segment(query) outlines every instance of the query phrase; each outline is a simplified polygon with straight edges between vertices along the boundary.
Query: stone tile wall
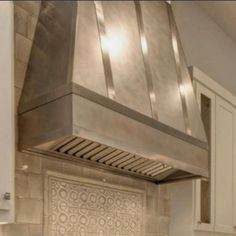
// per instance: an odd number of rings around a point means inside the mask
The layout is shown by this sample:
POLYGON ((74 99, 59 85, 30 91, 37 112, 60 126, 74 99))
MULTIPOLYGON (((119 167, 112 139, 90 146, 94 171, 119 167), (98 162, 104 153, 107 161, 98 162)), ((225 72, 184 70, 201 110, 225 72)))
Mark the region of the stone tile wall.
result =
MULTIPOLYGON (((4 225, 0 227, 0 236, 43 236, 43 181, 45 172, 49 170, 81 177, 99 180, 102 185, 105 181, 110 184, 141 189, 146 192, 146 236, 167 236, 169 225, 169 194, 167 186, 157 186, 147 182, 125 177, 119 177, 106 172, 80 166, 72 163, 51 158, 44 158, 37 156, 22 153, 17 150, 16 155, 15 179, 16 181, 15 187, 16 195, 15 199, 16 203, 16 224, 4 225)), ((23 86, 25 74, 32 44, 35 28, 40 7, 40 1, 14 1, 15 23, 15 85, 16 111, 23 86)), ((16 150, 18 141, 16 138, 16 150)))
POLYGON ((94 180, 90 178, 84 178, 52 172, 47 172, 45 178, 44 211, 45 209, 44 216, 45 221, 44 230, 45 235, 82 235, 87 236, 98 235, 107 236, 116 235, 137 236, 141 236, 145 235, 145 221, 144 223, 146 209, 145 198, 145 191, 135 188, 125 188, 123 186, 107 184, 107 180, 102 182, 94 180), (55 227, 56 224, 60 227, 55 227))

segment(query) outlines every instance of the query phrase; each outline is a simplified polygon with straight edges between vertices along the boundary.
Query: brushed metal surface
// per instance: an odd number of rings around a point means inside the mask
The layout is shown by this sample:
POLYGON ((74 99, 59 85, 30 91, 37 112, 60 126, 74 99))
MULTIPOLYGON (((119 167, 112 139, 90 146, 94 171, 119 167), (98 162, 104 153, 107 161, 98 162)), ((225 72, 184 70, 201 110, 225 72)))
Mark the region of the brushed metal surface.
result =
POLYGON ((41 5, 40 14, 36 29, 28 66, 27 70, 22 94, 20 104, 24 105, 24 104, 40 97, 55 90, 64 85, 70 80, 71 82, 71 74, 70 70, 73 63, 73 57, 75 26, 77 10, 77 1, 70 1, 69 5, 66 1, 43 1, 41 5))
MULTIPOLYGON (((84 140, 92 140, 105 146, 101 151, 92 153, 89 157, 88 153, 87 159, 92 159, 96 161, 111 153, 116 149, 124 151, 119 158, 115 159, 117 156, 106 161, 105 164, 111 164, 130 153, 137 156, 146 157, 145 162, 162 163, 166 165, 171 166, 175 169, 180 169, 196 175, 207 176, 207 150, 170 135, 164 133, 125 116, 102 106, 94 103, 77 95, 68 95, 68 96, 35 109, 20 116, 20 122, 24 132, 21 131, 21 144, 24 148, 42 145, 44 140, 54 140, 70 135, 74 137, 78 136, 84 140), (58 116, 60 116, 61 111, 69 108, 68 103, 72 103, 73 107, 68 114, 73 111, 73 120, 69 115, 65 120, 65 116, 58 120, 58 116), (47 125, 47 129, 43 126, 39 126, 38 123, 46 124, 49 120, 57 126, 47 125), (66 126, 67 133, 62 129, 63 124, 66 126), (96 119, 93 118, 96 113, 96 119), (70 123, 71 128, 68 127, 70 123)), ((81 146, 66 150, 65 155, 72 156, 81 149, 81 146)), ((137 165, 130 168, 133 172, 143 167, 148 167, 144 165, 137 165)), ((83 148, 92 144, 87 141, 83 148)), ((76 141, 72 139, 73 144, 76 141)), ((81 139, 78 144, 81 145, 81 139)))
POLYGON ((190 164, 194 167, 201 167, 204 169, 207 165, 207 151, 201 148, 169 135, 161 132, 153 128, 136 121, 104 107, 88 100, 74 95, 73 98, 73 113, 74 135, 80 134, 79 136, 90 140, 92 139, 98 142, 102 140, 109 146, 140 156, 144 156, 156 161, 164 162, 164 163, 169 165, 168 158, 170 162, 174 161, 181 161, 185 164, 190 164), (83 106, 83 110, 78 109, 83 106), (96 114, 96 119, 94 119, 94 114, 96 114))
POLYGON ((97 22, 99 31, 100 39, 100 44, 102 52, 103 62, 105 74, 106 84, 107 92, 107 96, 111 99, 115 99, 115 94, 113 78, 111 66, 110 53, 108 43, 108 37, 106 32, 106 28, 104 18, 104 14, 103 10, 102 3, 101 1, 94 1, 96 12, 97 22))
POLYGON ((151 111, 147 86, 146 82, 145 71, 141 48, 134 2, 132 1, 102 1, 102 3, 105 21, 107 37, 113 75, 114 85, 116 93, 116 101, 144 114, 151 117, 152 116, 151 111))
POLYGON ((142 50, 144 64, 146 77, 148 93, 149 93, 150 104, 152 116, 153 118, 158 120, 158 112, 156 108, 157 106, 157 101, 156 94, 154 90, 153 84, 153 80, 150 66, 149 62, 148 53, 148 46, 144 30, 143 16, 141 7, 140 2, 141 1, 135 1, 135 6, 137 18, 138 27, 140 36, 140 42, 142 50))
POLYGON ((171 31, 171 36, 172 46, 174 54, 177 75, 179 88, 180 98, 181 96, 182 107, 184 119, 186 133, 189 135, 193 134, 192 133, 190 125, 189 114, 187 105, 187 101, 186 85, 183 80, 182 75, 180 56, 179 48, 176 29, 175 26, 172 9, 171 10, 171 5, 167 5, 168 12, 170 25, 171 31))
POLYGON ((190 75, 188 69, 185 58, 184 53, 180 39, 177 27, 175 21, 171 5, 168 4, 168 11, 170 19, 170 25, 172 32, 173 47, 176 55, 176 61, 178 65, 176 66, 179 68, 180 72, 181 83, 180 92, 185 98, 186 107, 187 111, 187 118, 186 118, 188 123, 185 127, 190 129, 186 132, 191 135, 203 141, 207 142, 207 140, 205 132, 201 118, 199 109, 195 96, 190 75))
POLYGON ((71 87, 74 94, 89 100, 95 103, 112 110, 137 121, 164 132, 168 134, 184 140, 185 141, 203 148, 208 149, 208 145, 207 142, 201 141, 201 140, 188 135, 187 134, 158 121, 146 116, 127 107, 115 101, 95 93, 83 87, 76 85, 75 85, 71 87))
POLYGON ((77 161, 86 165, 134 176, 158 183, 201 176, 208 177, 208 149, 198 109, 182 51, 172 13, 164 2, 102 1, 95 2, 81 1, 43 2, 36 31, 33 47, 20 107, 20 145, 22 149, 73 161, 77 161), (172 51, 173 36, 176 38, 177 55, 172 51), (183 82, 184 89, 191 87, 186 93, 177 81, 183 82), (178 66, 176 71, 175 64, 176 57, 178 62, 178 66), (189 123, 186 126, 186 116, 189 123))
POLYGON ((19 140, 20 146, 36 146, 46 142, 50 142, 55 138, 61 138, 65 137, 69 135, 71 136, 72 130, 71 121, 72 123, 72 95, 67 95, 69 96, 62 97, 55 101, 47 104, 46 106, 42 106, 28 112, 22 114, 19 118, 19 131, 20 135, 19 140), (53 115, 57 119, 53 120, 53 115), (63 109, 63 117, 61 113, 63 109))
POLYGON ((155 107, 155 111, 158 112, 159 121, 169 126, 174 127, 180 131, 185 132, 184 120, 183 115, 181 100, 179 90, 178 81, 175 64, 174 56, 171 44, 171 34, 167 10, 165 2, 157 1, 141 1, 141 7, 143 14, 144 31, 146 36, 147 44, 149 48, 149 52, 148 54, 154 89, 154 93, 157 94, 157 106, 155 107))
POLYGON ((78 84, 87 88, 102 95, 107 96, 106 83, 105 74, 103 64, 102 53, 100 43, 99 33, 97 23, 97 19, 95 7, 93 1, 78 1, 76 27, 76 33, 74 49, 74 59, 73 74, 72 78, 74 83, 78 84))

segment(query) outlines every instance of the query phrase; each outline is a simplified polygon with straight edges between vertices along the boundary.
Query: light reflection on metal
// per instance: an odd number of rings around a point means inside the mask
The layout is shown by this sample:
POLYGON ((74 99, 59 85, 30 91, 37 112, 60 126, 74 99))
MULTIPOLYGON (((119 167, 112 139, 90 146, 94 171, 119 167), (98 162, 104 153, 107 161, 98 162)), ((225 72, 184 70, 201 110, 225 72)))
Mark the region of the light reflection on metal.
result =
POLYGON ((179 87, 180 91, 180 92, 184 97, 185 93, 185 89, 184 85, 181 84, 179 87))
POLYGON ((148 48, 147 41, 145 36, 143 19, 142 12, 141 8, 140 1, 134 1, 135 5, 136 12, 137 16, 138 27, 139 29, 140 39, 142 51, 144 63, 146 77, 147 85, 149 96, 152 114, 153 118, 157 120, 158 120, 158 115, 155 108, 157 106, 156 95, 154 91, 153 83, 152 79, 152 75, 151 70, 148 59, 148 48))
POLYGON ((186 86, 183 82, 182 77, 180 65, 180 56, 178 42, 176 28, 174 20, 173 13, 171 7, 171 5, 167 4, 168 13, 170 25, 171 32, 172 44, 174 55, 175 60, 176 64, 176 70, 178 79, 179 89, 181 100, 183 112, 185 127, 186 133, 189 135, 191 135, 191 131, 190 124, 187 107, 186 95, 186 86))
POLYGON ((126 33, 124 30, 120 30, 114 29, 116 30, 109 31, 109 33, 107 33, 107 41, 106 39, 107 46, 110 56, 112 56, 113 59, 119 58, 123 56, 125 56, 124 53, 126 49, 126 42, 127 36, 126 38, 126 33))
POLYGON ((107 39, 105 24, 104 19, 104 15, 101 1, 94 1, 98 26, 99 33, 101 45, 102 55, 104 68, 105 78, 106 80, 107 94, 109 98, 114 100, 115 98, 115 94, 113 78, 111 66, 111 64, 109 52, 109 46, 108 37, 107 39))

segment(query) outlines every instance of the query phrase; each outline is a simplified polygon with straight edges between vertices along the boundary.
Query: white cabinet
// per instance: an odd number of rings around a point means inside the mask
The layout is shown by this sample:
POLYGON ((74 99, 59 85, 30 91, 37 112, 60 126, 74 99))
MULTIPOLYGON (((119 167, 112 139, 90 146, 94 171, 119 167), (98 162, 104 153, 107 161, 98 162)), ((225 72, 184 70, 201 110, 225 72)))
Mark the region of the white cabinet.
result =
POLYGON ((13 27, 13 3, 10 1, 1 1, 0 4, 0 72, 0 224, 3 223, 14 222, 14 153, 15 145, 14 134, 15 130, 14 125, 14 65, 13 40, 14 40, 13 27))
POLYGON ((236 170, 234 167, 235 154, 236 142, 236 131, 235 127, 236 123, 236 113, 235 108, 228 102, 217 96, 216 99, 216 144, 215 167, 215 231, 220 232, 227 232, 229 233, 234 232, 234 198, 236 198, 234 194, 234 185, 233 174, 236 170))
POLYGON ((204 125, 209 142, 209 146, 210 150, 209 154, 210 180, 196 180, 191 183, 180 183, 174 184, 170 187, 171 191, 171 217, 170 236, 175 236, 176 230, 180 236, 215 236, 236 235, 236 97, 196 68, 193 68, 193 74, 196 96, 201 112, 204 125), (185 204, 178 204, 184 199, 185 204))
POLYGON ((233 97, 227 96, 223 98, 224 94, 229 94, 224 89, 216 86, 211 86, 204 80, 205 84, 203 86, 202 81, 195 82, 197 98, 201 110, 204 105, 202 102, 203 97, 209 98, 210 104, 210 133, 209 137, 210 155, 210 181, 207 187, 203 185, 204 181, 199 180, 195 182, 195 220, 194 218, 195 228, 199 230, 210 231, 221 233, 236 233, 235 225, 235 218, 236 214, 235 207, 236 199, 235 183, 236 161, 235 150, 236 152, 236 109, 234 104, 235 100, 233 97), (207 219, 206 215, 208 216, 209 220, 207 219))

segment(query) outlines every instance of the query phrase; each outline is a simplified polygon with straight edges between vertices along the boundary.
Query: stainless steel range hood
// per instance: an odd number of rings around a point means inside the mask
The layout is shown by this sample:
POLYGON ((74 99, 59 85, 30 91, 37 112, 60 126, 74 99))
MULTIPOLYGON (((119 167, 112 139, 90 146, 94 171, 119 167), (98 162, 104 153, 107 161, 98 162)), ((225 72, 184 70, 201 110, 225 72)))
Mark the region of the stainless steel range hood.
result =
POLYGON ((22 150, 35 152, 76 161, 99 168, 103 168, 122 174, 132 175, 158 183, 173 181, 187 178, 208 177, 208 151, 206 137, 194 94, 191 81, 178 35, 171 7, 168 3, 159 1, 54 1, 42 1, 41 9, 37 26, 19 109, 20 135, 20 146, 22 150))

